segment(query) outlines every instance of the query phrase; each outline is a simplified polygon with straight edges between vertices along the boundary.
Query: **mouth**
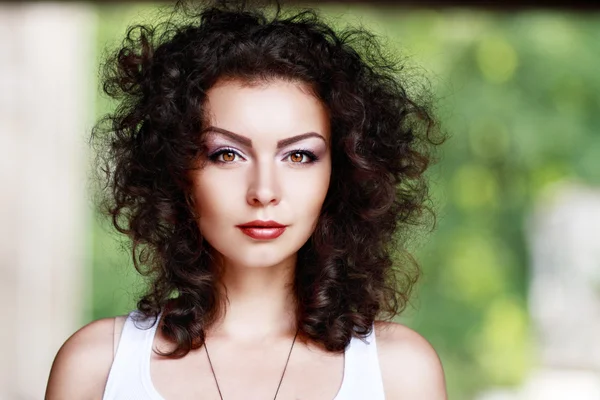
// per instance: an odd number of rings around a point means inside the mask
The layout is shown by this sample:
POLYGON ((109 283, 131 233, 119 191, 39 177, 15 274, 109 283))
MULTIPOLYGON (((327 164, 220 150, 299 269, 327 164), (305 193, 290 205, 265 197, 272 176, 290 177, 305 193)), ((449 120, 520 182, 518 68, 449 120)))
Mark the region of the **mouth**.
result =
POLYGON ((264 221, 257 220, 242 224, 237 226, 244 234, 254 239, 259 240, 271 240, 276 238, 283 234, 286 228, 286 226, 278 223, 274 221, 264 221))

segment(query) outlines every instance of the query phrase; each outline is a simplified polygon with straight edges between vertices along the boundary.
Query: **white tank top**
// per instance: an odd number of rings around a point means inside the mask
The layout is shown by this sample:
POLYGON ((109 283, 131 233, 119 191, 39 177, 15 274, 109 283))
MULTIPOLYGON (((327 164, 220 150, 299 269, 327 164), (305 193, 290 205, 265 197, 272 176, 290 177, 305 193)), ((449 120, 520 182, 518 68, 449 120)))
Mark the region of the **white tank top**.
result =
MULTIPOLYGON (((153 319, 133 321, 133 312, 128 315, 124 324, 114 360, 112 364, 104 394, 103 400, 165 400, 153 386, 150 376, 150 361, 154 337, 158 323, 152 326, 153 319)), ((371 333, 366 339, 360 339, 353 337, 345 351, 343 380, 340 389, 333 400, 384 400, 383 386, 376 348, 375 333, 374 328, 371 333)))

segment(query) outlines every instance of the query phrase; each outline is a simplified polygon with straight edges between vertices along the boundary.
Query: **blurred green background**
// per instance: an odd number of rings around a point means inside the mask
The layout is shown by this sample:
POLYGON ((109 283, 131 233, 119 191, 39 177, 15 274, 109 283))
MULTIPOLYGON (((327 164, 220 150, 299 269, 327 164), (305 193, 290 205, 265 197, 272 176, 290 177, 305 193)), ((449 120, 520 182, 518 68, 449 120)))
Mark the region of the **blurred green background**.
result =
MULTIPOLYGON (((325 16, 336 18, 336 25, 360 23, 384 37, 388 47, 406 56, 413 75, 427 78, 436 99, 437 111, 444 129, 450 136, 439 154, 441 160, 430 172, 433 198, 437 209, 438 223, 435 231, 421 239, 416 255, 424 271, 411 308, 399 319, 425 336, 437 350, 444 364, 450 399, 467 399, 486 388, 518 385, 536 362, 527 307, 528 268, 529 258, 523 224, 544 189, 564 179, 598 186, 600 182, 600 15, 542 11, 507 13, 455 9, 439 11, 368 6, 327 5, 319 7, 325 16)), ((143 284, 136 275, 124 242, 113 234, 108 224, 96 218, 93 235, 93 304, 87 320, 125 313, 135 307, 135 297, 143 284)), ((153 4, 117 5, 98 6, 97 65, 104 54, 104 48, 119 44, 128 24, 151 18, 155 10, 153 4)), ((108 111, 112 105, 98 93, 96 112, 98 117, 108 111)))

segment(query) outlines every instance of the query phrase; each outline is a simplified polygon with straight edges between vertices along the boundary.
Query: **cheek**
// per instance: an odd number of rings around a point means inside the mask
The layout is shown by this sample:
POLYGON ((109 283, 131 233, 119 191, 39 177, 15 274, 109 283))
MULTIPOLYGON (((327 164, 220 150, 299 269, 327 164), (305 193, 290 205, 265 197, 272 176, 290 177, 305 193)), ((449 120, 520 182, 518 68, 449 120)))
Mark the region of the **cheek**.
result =
POLYGON ((291 179, 286 182, 288 197, 296 210, 306 218, 316 219, 320 213, 323 203, 329 187, 330 175, 330 169, 326 166, 316 174, 309 174, 295 179, 291 179))
POLYGON ((214 223, 215 220, 222 219, 229 209, 231 209, 229 202, 232 197, 230 192, 233 185, 223 185, 223 180, 213 174, 205 174, 198 177, 195 182, 194 197, 196 211, 200 217, 200 222, 210 220, 214 223))

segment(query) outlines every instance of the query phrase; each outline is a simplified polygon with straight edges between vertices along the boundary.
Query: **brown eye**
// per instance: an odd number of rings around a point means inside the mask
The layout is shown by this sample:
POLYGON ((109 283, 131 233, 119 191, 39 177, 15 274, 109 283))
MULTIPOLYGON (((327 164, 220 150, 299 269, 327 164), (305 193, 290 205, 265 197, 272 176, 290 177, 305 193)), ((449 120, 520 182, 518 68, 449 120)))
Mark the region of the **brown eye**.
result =
POLYGON ((224 164, 237 163, 245 159, 236 151, 232 149, 222 149, 208 156, 211 161, 218 164, 224 164))
POLYGON ((304 154, 297 152, 299 153, 292 153, 290 156, 290 160, 295 163, 301 163, 303 160, 304 154))
POLYGON ((235 153, 231 152, 225 152, 223 153, 222 154, 222 160, 225 162, 230 162, 234 161, 235 157, 235 153))

